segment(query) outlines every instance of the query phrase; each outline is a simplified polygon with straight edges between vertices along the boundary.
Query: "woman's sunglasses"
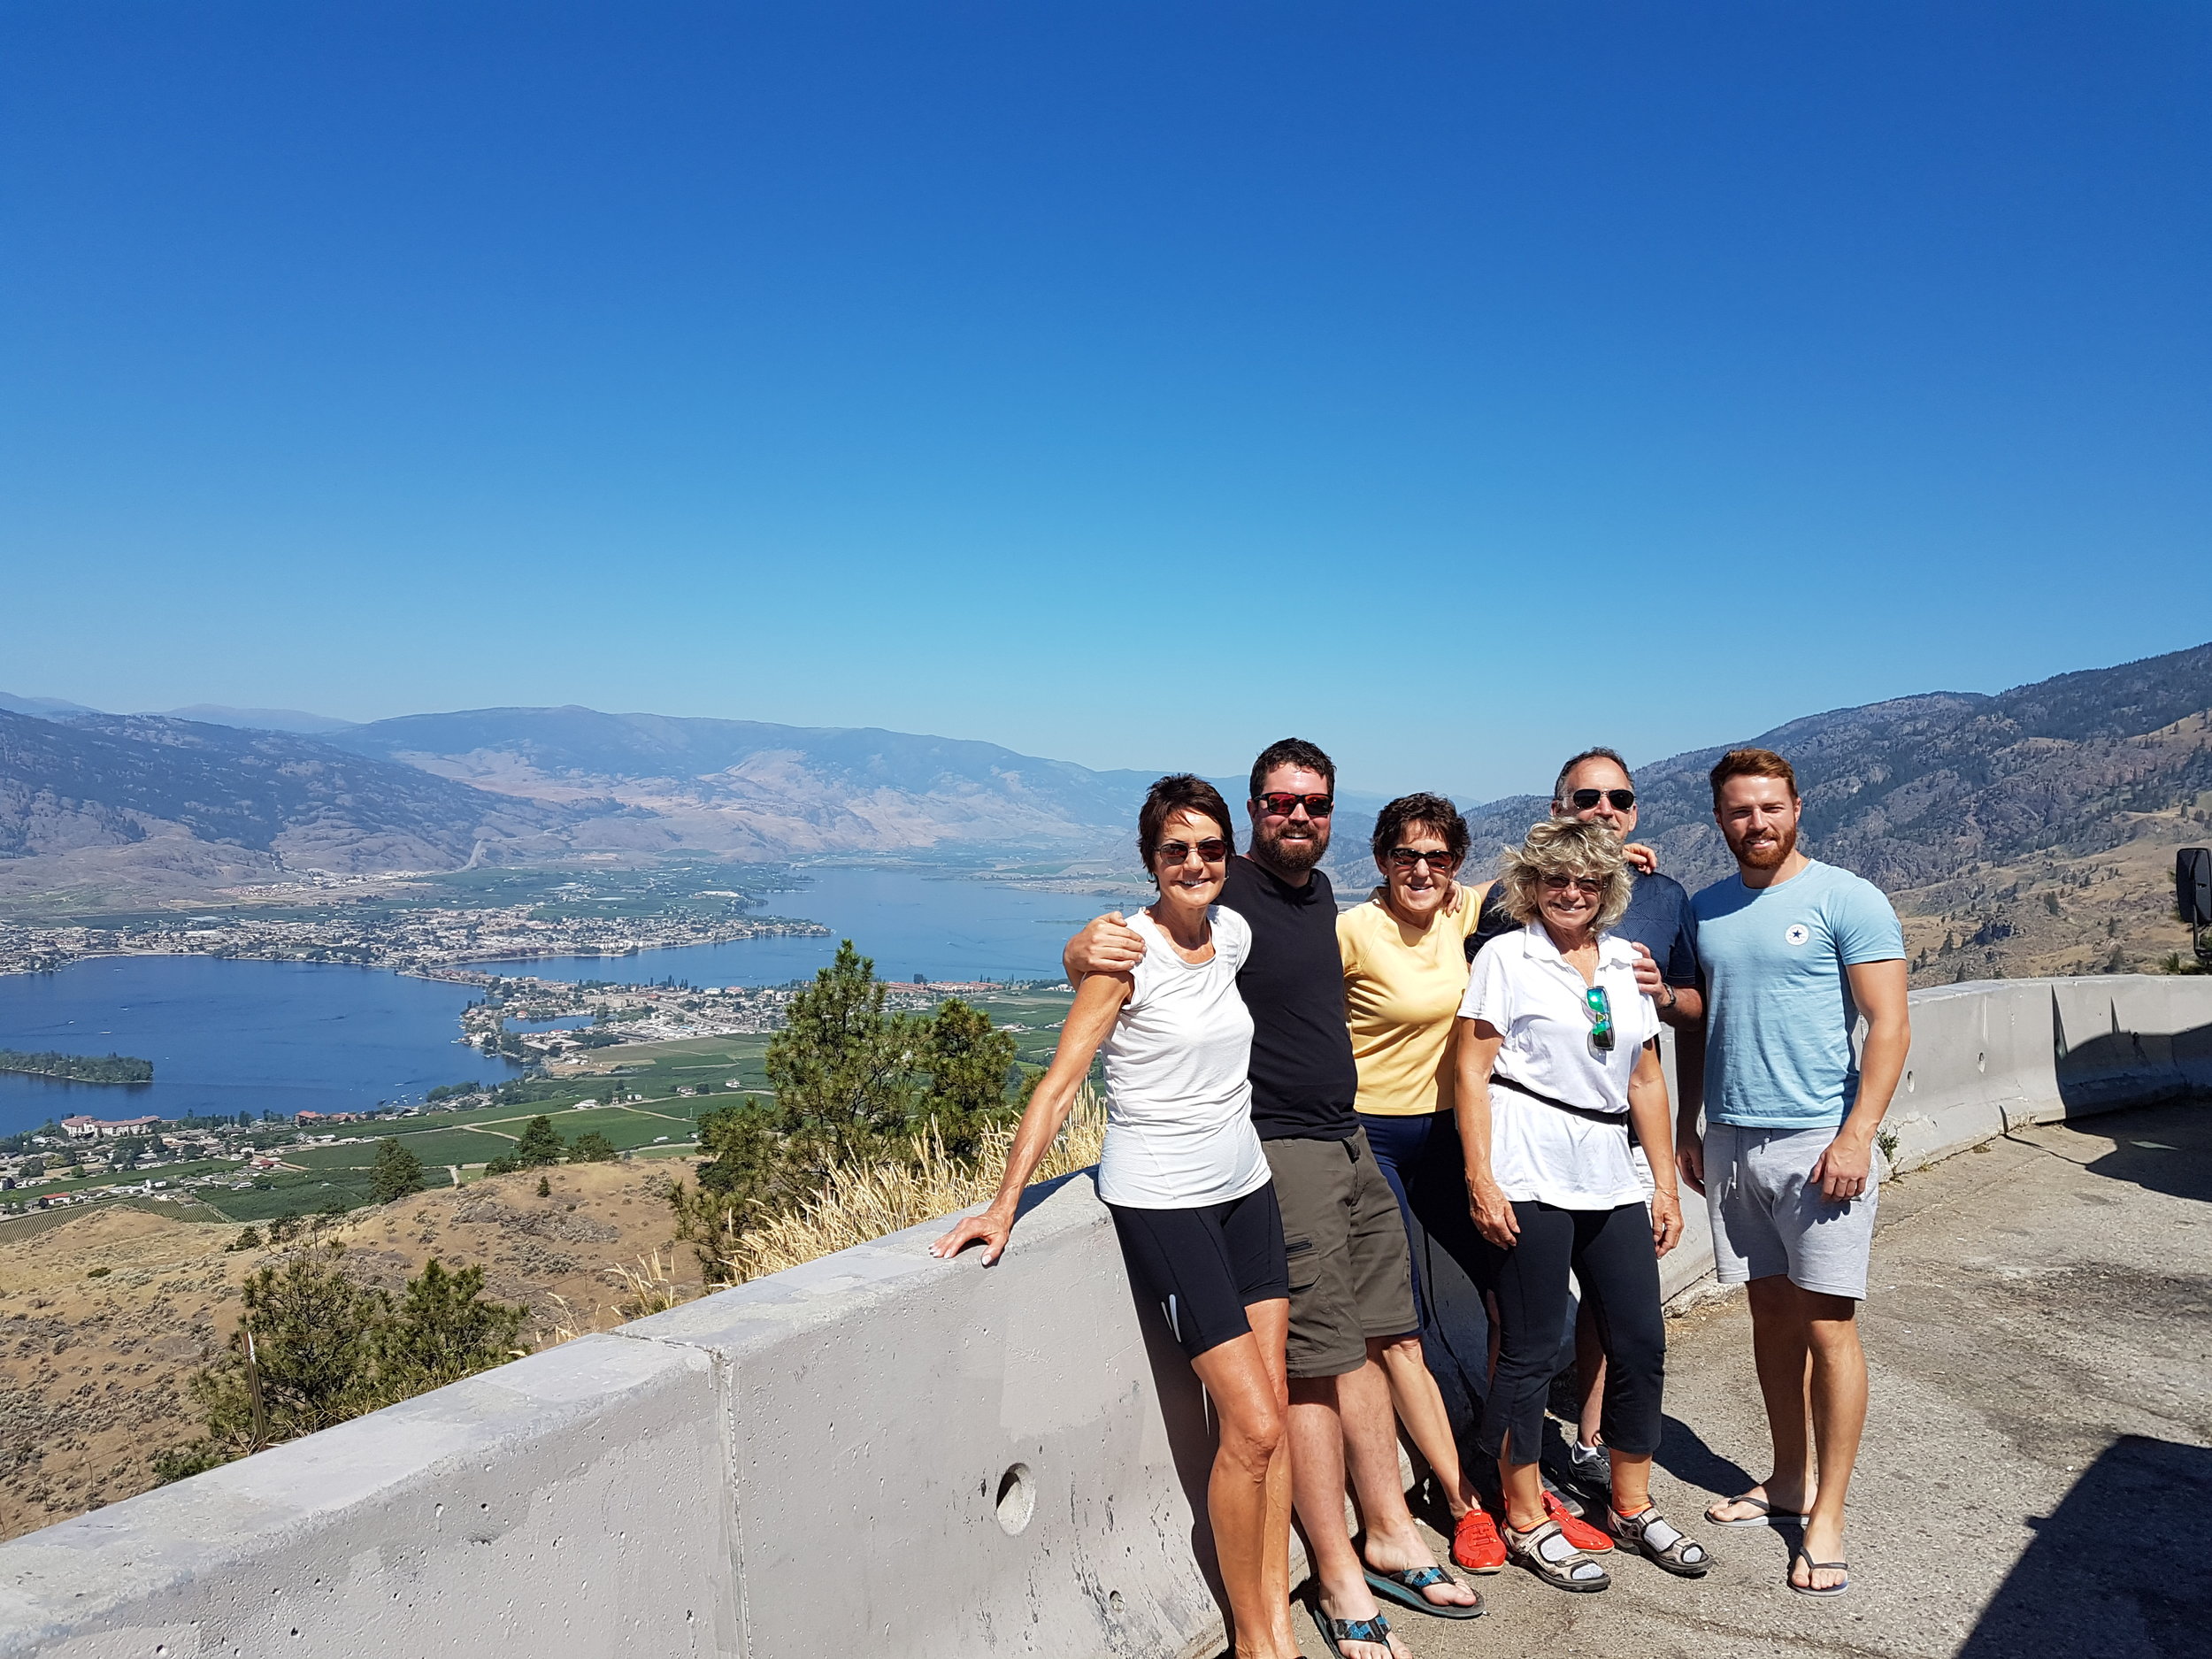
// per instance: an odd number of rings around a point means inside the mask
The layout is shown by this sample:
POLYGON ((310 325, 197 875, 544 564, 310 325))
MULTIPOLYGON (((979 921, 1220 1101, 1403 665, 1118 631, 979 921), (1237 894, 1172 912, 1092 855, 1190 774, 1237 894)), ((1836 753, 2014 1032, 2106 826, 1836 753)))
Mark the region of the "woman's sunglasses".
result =
POLYGON ((1548 873, 1541 878, 1543 886, 1548 889, 1555 892, 1563 892, 1572 887, 1586 895, 1597 896, 1604 891, 1606 884, 1602 879, 1548 873))
POLYGON ((1570 797, 1572 807, 1578 811, 1587 810, 1596 807, 1601 798, 1608 800, 1615 810, 1625 812, 1635 805, 1636 796, 1632 790, 1618 788, 1602 791, 1595 788, 1573 790, 1570 797))
POLYGON ((1391 849, 1387 856, 1391 864, 1397 868, 1409 871, 1417 864, 1425 864, 1434 871, 1449 871, 1458 862, 1448 850, 1419 850, 1404 847, 1391 849))
POLYGON ((1194 844, 1182 841, 1168 841, 1158 844, 1155 853, 1156 860, 1179 865, 1186 861, 1189 853, 1194 849, 1203 862, 1210 864, 1223 862, 1229 854, 1227 841, 1218 838, 1208 838, 1194 844))

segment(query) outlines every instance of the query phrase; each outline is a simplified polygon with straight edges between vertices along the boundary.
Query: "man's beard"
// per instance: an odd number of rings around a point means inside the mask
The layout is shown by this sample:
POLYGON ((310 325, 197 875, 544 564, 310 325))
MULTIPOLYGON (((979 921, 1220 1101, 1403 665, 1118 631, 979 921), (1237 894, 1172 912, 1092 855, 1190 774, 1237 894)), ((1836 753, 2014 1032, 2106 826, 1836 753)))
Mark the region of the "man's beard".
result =
POLYGON ((1731 849, 1742 865, 1756 870, 1770 870, 1777 868, 1789 857, 1795 849, 1798 837, 1797 826, 1793 826, 1778 833, 1774 842, 1755 848, 1742 843, 1732 844, 1731 849))
POLYGON ((1255 826, 1255 852, 1261 862, 1281 873, 1293 876, 1301 875, 1312 869, 1325 857, 1329 841, 1329 826, 1325 822, 1312 825, 1310 839, 1286 839, 1290 825, 1271 833, 1263 827, 1255 826))

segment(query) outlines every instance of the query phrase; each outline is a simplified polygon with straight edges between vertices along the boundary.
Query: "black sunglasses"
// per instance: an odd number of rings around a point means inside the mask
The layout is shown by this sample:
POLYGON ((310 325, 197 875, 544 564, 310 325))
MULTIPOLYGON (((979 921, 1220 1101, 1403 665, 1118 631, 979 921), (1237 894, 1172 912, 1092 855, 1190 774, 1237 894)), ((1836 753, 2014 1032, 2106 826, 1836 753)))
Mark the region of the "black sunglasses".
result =
MULTIPOLYGON (((1155 853, 1156 860, 1178 864, 1184 863, 1193 848, 1193 844, 1181 841, 1168 841, 1158 844, 1155 853)), ((1228 855, 1229 848, 1226 841, 1219 838, 1208 838, 1194 844, 1201 859, 1208 864, 1223 862, 1228 855)))
POLYGON ((1458 862, 1447 849, 1418 850, 1403 846, 1391 849, 1387 856, 1392 864, 1399 869, 1410 869, 1417 864, 1425 864, 1433 870, 1448 871, 1458 862))
POLYGON ((1637 795, 1630 789, 1602 790, 1589 788, 1573 791, 1570 797, 1572 807, 1578 811, 1590 810, 1597 806, 1601 797, 1608 800, 1617 810, 1626 811, 1634 806, 1637 795))
POLYGON ((1271 792, 1254 797, 1271 815, 1286 818, 1300 805, 1303 805, 1310 818, 1319 818, 1331 817, 1333 803, 1331 795, 1300 795, 1285 792, 1271 792))

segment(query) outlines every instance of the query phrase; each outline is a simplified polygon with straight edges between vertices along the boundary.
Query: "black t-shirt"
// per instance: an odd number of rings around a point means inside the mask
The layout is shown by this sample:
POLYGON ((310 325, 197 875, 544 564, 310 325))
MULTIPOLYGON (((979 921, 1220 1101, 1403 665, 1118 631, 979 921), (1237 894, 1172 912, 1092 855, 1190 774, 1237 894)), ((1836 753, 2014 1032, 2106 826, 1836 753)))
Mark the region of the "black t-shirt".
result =
POLYGON ((1354 1109, 1358 1080, 1347 1019, 1333 888, 1326 875, 1316 869, 1303 887, 1291 887, 1247 857, 1232 857, 1220 902, 1243 917, 1254 934, 1250 957, 1240 972, 1237 984, 1255 1025, 1250 1067, 1253 1123, 1261 1139, 1348 1140, 1360 1126, 1354 1109))
MULTIPOLYGON (((1610 931, 1613 935, 1647 949, 1659 965, 1664 983, 1679 987, 1695 987, 1699 981, 1695 920, 1686 892, 1679 882, 1663 873, 1635 873, 1630 907, 1610 931)), ((1502 907, 1502 883, 1494 883, 1486 895, 1475 933, 1469 936, 1466 948, 1470 962, 1493 940, 1520 926, 1502 907)))

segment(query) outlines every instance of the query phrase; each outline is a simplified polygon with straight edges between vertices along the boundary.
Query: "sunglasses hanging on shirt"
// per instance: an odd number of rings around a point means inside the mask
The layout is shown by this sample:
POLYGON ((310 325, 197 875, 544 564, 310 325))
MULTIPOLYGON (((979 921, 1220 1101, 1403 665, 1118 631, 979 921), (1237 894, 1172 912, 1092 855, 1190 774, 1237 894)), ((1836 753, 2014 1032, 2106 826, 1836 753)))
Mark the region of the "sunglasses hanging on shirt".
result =
POLYGON ((1609 1053, 1615 1048, 1615 1030, 1607 992, 1602 986, 1592 986, 1586 990, 1584 1001, 1586 1013, 1594 1025, 1589 1038, 1593 1048, 1601 1053, 1609 1053))

